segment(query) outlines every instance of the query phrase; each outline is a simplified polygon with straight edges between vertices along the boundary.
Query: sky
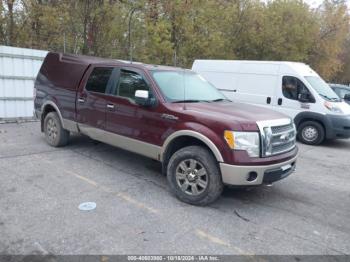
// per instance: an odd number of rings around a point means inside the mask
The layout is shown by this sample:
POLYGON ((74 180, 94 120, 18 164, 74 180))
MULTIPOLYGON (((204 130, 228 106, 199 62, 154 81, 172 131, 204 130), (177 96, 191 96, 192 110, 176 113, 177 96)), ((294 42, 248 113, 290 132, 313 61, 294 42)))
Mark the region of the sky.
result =
MULTIPOLYGON (((316 8, 322 4, 323 0, 304 0, 304 2, 308 3, 312 8, 316 8)), ((350 0, 346 0, 347 3, 350 9, 350 0)))

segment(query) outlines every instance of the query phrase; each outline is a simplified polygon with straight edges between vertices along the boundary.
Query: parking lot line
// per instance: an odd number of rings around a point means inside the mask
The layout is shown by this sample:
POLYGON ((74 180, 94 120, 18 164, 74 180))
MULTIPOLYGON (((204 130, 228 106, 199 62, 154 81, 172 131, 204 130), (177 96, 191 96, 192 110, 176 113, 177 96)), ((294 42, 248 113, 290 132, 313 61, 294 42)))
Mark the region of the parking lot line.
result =
POLYGON ((109 188, 105 186, 100 185, 96 182, 84 176, 79 175, 74 172, 67 170, 63 170, 67 173, 74 176, 79 179, 95 187, 100 189, 105 192, 108 193, 112 194, 123 200, 128 202, 139 208, 144 209, 152 213, 156 214, 160 211, 152 207, 150 207, 139 201, 124 193, 120 192, 116 192, 109 188))
MULTIPOLYGON (((91 179, 84 176, 78 174, 72 171, 64 169, 63 171, 68 174, 77 178, 105 192, 113 195, 118 197, 118 198, 130 203, 139 208, 146 210, 151 213, 156 214, 160 213, 159 212, 158 210, 143 203, 133 198, 127 194, 122 192, 117 192, 110 188, 99 184, 95 181, 91 179)), ((44 160, 41 156, 40 160, 52 165, 53 163, 52 161, 45 159, 44 160)))
POLYGON ((231 245, 231 244, 221 239, 206 232, 202 230, 198 229, 195 230, 196 235, 203 239, 207 240, 211 242, 219 245, 228 247, 232 249, 236 252, 241 255, 251 255, 247 252, 246 252, 239 248, 231 245))

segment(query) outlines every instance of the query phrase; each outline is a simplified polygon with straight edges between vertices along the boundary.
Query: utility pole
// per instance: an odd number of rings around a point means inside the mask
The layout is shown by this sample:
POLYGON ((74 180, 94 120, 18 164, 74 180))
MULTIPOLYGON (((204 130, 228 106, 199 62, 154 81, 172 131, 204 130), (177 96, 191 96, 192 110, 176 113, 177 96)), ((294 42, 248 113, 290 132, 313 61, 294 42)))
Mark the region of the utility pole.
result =
POLYGON ((64 37, 63 48, 63 52, 66 53, 66 34, 64 31, 64 37))
POLYGON ((131 64, 133 60, 133 52, 131 44, 131 26, 132 18, 134 14, 139 8, 135 7, 134 7, 130 10, 129 14, 128 29, 128 42, 129 56, 129 60, 131 64))

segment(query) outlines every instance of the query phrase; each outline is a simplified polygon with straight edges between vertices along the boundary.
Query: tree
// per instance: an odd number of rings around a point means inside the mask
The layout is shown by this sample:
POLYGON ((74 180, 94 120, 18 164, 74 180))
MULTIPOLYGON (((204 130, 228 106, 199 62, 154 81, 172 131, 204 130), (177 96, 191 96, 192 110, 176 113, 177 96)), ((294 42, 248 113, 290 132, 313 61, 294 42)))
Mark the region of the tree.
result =
POLYGON ((57 51, 123 59, 129 59, 128 54, 132 51, 135 60, 156 64, 176 65, 189 68, 195 59, 201 58, 222 59, 279 60, 299 61, 308 63, 326 79, 347 81, 349 73, 350 50, 349 15, 344 0, 325 0, 320 8, 314 10, 301 0, 271 0, 267 1, 253 0, 114 0, 0 0, 0 38, 1 44, 57 51), (129 30, 129 19, 131 28, 131 47, 128 42, 129 30), (133 10, 133 16, 130 21, 131 10, 133 10))
POLYGON ((310 50, 310 63, 325 79, 330 80, 341 70, 342 66, 341 54, 345 47, 346 39, 349 34, 349 16, 346 4, 342 1, 335 1, 325 0, 322 7, 317 13, 318 17, 319 28, 317 37, 314 40, 313 46, 310 50))

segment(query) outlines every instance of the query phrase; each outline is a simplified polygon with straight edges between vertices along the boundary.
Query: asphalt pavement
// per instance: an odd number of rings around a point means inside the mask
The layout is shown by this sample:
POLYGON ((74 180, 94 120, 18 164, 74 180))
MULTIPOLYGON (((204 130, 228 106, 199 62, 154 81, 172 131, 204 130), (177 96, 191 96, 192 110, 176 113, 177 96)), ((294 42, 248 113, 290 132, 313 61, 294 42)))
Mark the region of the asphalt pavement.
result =
POLYGON ((248 189, 225 188, 223 195, 218 201, 208 207, 196 207, 178 201, 170 192, 158 162, 143 157, 81 136, 72 136, 68 146, 61 148, 52 148, 46 144, 38 122, 15 124, 0 124, 0 254, 184 254, 238 254, 329 255, 350 254, 350 140, 329 141, 320 146, 308 146, 299 144, 300 154, 295 173, 270 187, 265 186, 248 189), (96 209, 89 211, 78 210, 79 203, 92 201, 97 204, 96 209))

